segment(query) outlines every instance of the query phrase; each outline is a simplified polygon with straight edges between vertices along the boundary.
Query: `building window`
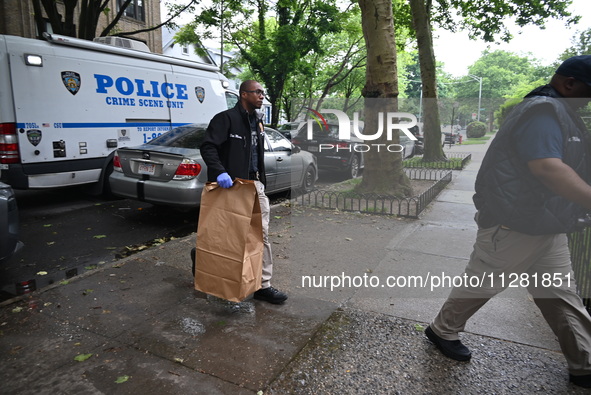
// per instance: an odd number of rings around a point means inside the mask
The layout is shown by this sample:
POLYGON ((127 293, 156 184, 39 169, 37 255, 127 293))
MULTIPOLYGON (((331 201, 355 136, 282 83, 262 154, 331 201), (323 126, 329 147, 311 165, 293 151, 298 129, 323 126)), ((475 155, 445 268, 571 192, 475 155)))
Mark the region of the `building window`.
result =
POLYGON ((189 47, 187 46, 182 46, 181 49, 183 55, 189 55, 189 47))
MULTIPOLYGON (((145 21, 145 15, 144 0, 132 0, 126 8, 123 15, 127 17, 141 21, 145 21)), ((119 11, 124 4, 125 4, 126 0, 117 0, 117 10, 119 11)))

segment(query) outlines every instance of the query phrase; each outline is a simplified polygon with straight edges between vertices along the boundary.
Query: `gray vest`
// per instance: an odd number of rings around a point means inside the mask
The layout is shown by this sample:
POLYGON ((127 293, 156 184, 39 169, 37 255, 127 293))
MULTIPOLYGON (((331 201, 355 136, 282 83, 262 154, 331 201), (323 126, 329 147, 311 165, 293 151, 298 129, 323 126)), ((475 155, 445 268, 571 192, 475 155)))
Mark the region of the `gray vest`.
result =
POLYGON ((513 109, 494 139, 486 154, 476 179, 474 201, 476 207, 479 211, 478 222, 481 227, 489 227, 497 225, 503 225, 522 233, 534 235, 566 233, 572 231, 578 219, 584 215, 585 211, 582 207, 552 192, 534 177, 523 160, 518 157, 516 146, 512 133, 520 124, 529 111, 536 106, 545 105, 554 110, 563 134, 563 161, 577 172, 579 176, 589 183, 590 168, 587 137, 587 130, 580 116, 551 88, 547 86, 535 91, 513 109))

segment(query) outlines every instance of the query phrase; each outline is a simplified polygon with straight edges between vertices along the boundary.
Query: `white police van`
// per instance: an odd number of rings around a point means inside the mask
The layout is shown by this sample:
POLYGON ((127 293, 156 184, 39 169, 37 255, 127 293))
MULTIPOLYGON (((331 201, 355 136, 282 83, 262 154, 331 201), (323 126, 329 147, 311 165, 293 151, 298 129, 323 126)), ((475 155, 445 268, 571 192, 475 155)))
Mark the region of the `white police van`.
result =
POLYGON ((228 108, 228 103, 236 100, 235 94, 226 90, 229 81, 219 72, 217 67, 156 54, 63 36, 45 34, 45 41, 0 34, 0 179, 16 189, 41 189, 93 183, 96 192, 102 191, 112 167, 113 151, 118 147, 138 145, 147 142, 174 127, 190 123, 207 123, 215 114, 228 108))

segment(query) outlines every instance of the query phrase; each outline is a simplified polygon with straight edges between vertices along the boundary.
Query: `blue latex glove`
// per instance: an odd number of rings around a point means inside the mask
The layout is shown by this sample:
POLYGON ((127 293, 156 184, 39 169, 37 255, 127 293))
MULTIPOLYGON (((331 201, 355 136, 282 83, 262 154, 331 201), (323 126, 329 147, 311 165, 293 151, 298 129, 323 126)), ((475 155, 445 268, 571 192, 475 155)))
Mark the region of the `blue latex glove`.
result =
POLYGON ((217 180, 218 185, 222 187, 223 188, 229 188, 233 185, 233 181, 229 175, 229 174, 225 172, 218 175, 217 180))

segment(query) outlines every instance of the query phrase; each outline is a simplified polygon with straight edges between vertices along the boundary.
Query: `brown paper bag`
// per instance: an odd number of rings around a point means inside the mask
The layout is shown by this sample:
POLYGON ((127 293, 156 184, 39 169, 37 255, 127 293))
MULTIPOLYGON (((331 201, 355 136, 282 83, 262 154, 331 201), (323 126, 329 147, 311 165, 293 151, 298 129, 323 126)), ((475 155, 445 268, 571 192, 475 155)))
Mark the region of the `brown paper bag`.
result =
POLYGON ((215 183, 207 183, 202 192, 197 234, 195 276, 195 289, 230 301, 239 302, 261 288, 262 272, 263 240, 262 219, 259 200, 254 181, 237 179, 230 189, 221 188, 215 183))

